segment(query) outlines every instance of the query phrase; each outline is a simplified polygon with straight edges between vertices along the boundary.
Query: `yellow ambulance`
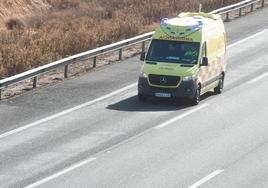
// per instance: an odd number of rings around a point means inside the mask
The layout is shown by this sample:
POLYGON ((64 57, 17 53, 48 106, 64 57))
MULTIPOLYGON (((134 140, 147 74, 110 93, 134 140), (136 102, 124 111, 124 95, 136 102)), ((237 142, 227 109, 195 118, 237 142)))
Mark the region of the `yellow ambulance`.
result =
POLYGON ((203 13, 181 13, 179 16, 171 19, 166 18, 162 20, 160 26, 156 29, 149 46, 147 53, 141 53, 141 59, 144 63, 139 77, 138 86, 138 97, 140 101, 145 101, 149 96, 165 98, 179 98, 181 97, 190 99, 193 104, 197 105, 200 101, 200 96, 209 91, 213 90, 217 93, 221 93, 223 88, 226 66, 226 35, 224 25, 219 15, 203 13))

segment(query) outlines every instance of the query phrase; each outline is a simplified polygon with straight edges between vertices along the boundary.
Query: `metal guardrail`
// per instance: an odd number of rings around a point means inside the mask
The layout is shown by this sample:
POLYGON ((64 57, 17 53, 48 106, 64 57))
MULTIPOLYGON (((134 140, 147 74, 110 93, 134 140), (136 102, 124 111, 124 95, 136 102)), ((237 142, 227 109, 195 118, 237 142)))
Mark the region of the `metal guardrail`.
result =
POLYGON ((264 7, 265 5, 265 0, 247 0, 240 2, 232 5, 215 10, 209 13, 215 14, 219 14, 221 15, 226 14, 226 18, 225 21, 230 21, 229 14, 231 12, 237 10, 239 10, 239 17, 242 16, 242 10, 245 6, 246 7, 250 6, 250 11, 253 12, 254 10, 254 5, 259 2, 261 1, 261 7, 264 7))
POLYGON ((27 71, 11 77, 0 80, 0 101, 1 99, 1 94, 3 89, 9 86, 25 80, 33 78, 33 88, 36 88, 37 84, 37 77, 43 74, 56 69, 64 67, 64 78, 68 78, 68 68, 70 64, 74 64, 74 63, 92 58, 93 58, 93 67, 94 69, 97 65, 96 60, 97 62, 97 56, 107 53, 119 50, 119 55, 118 60, 122 60, 122 52, 123 48, 136 44, 140 43, 143 45, 141 46, 143 53, 145 50, 145 42, 151 39, 152 36, 154 32, 149 32, 151 33, 147 33, 128 39, 115 43, 95 49, 75 55, 62 59, 46 65, 27 71))
MULTIPOLYGON (((33 88, 37 88, 37 78, 41 75, 58 68, 64 68, 64 78, 68 78, 68 69, 69 65, 80 61, 89 59, 93 58, 93 68, 97 67, 97 56, 110 52, 114 51, 119 50, 118 60, 122 60, 122 56, 123 48, 136 44, 141 43, 141 48, 143 53, 145 50, 145 45, 146 41, 150 40, 154 32, 144 34, 125 40, 105 46, 95 49, 82 53, 68 57, 43 66, 39 67, 11 77, 0 80, 0 101, 1 99, 1 94, 3 89, 9 86, 28 79, 33 79, 33 88)), ((215 10, 209 13, 220 14, 226 14, 226 20, 229 21, 229 13, 235 10, 239 10, 239 16, 242 16, 242 8, 247 6, 251 6, 251 11, 254 11, 254 6, 257 2, 261 1, 261 7, 265 7, 265 0, 245 0, 245 1, 215 10)))

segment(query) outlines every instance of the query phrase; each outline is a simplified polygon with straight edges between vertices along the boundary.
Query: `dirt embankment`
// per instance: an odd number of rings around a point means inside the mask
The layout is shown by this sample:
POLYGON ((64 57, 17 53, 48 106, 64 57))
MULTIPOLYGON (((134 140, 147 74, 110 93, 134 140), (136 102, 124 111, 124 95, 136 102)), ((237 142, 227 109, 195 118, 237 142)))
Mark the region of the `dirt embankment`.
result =
MULTIPOLYGON (((10 76, 71 55, 114 42, 153 30, 159 22, 161 18, 177 16, 181 11, 197 11, 200 0, 0 0, 0 34, 0 77, 10 76)), ((209 11, 240 0, 202 0, 204 11, 209 11)))
POLYGON ((47 1, 43 0, 1 0, 0 5, 0 26, 3 30, 4 27, 6 27, 6 23, 11 19, 21 19, 27 16, 34 16, 34 15, 45 11, 45 12, 52 8, 50 4, 47 1))

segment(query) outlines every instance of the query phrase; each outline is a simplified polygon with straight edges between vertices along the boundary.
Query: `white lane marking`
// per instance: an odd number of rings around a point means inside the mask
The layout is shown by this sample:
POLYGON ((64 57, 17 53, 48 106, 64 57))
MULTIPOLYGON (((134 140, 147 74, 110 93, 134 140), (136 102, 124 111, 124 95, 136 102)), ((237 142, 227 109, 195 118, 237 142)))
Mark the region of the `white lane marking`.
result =
POLYGON ((74 165, 54 174, 43 179, 36 182, 25 187, 26 188, 34 188, 50 181, 71 171, 72 171, 80 167, 90 163, 95 160, 97 159, 95 158, 90 158, 86 160, 85 160, 74 165))
POLYGON ((231 44, 227 46, 227 48, 231 48, 241 44, 242 43, 243 43, 256 37, 264 33, 268 32, 268 29, 265 29, 261 31, 252 35, 241 40, 231 44))
MULTIPOLYGON (((7 132, 0 135, 0 139, 4 138, 11 135, 18 133, 22 131, 30 128, 40 124, 54 119, 67 114, 85 107, 91 105, 95 103, 113 96, 114 95, 119 94, 119 93, 127 90, 135 86, 137 86, 137 83, 135 83, 130 85, 115 91, 109 94, 103 96, 94 100, 90 101, 80 105, 67 110, 61 112, 45 118, 29 124, 13 130, 7 132)), ((255 37, 268 31, 268 29, 266 29, 264 30, 259 32, 243 39, 232 44, 227 46, 227 48, 231 48, 249 40, 255 37)))
POLYGON ((197 106, 197 107, 185 112, 186 113, 183 113, 165 122, 160 124, 161 125, 157 125, 156 127, 153 128, 158 129, 160 129, 165 127, 185 117, 204 108, 210 105, 208 103, 204 103, 206 104, 203 104, 199 106, 197 106))
POLYGON ((98 102, 113 96, 125 91, 132 88, 132 87, 137 86, 137 83, 135 83, 122 88, 108 94, 93 100, 74 107, 63 111, 47 117, 29 124, 23 126, 13 130, 7 132, 0 135, 0 139, 2 139, 9 136, 20 132, 38 125, 51 120, 55 119, 59 117, 70 113, 83 108, 91 105, 98 102))
POLYGON ((213 172, 207 176, 195 183, 188 187, 189 188, 196 188, 200 186, 211 179, 223 172, 225 170, 217 170, 213 172))
POLYGON ((253 84, 262 79, 266 77, 267 75, 268 77, 268 72, 267 72, 263 74, 247 82, 250 84, 253 84))
MULTIPOLYGON (((56 178, 74 170, 85 165, 97 159, 95 158, 90 158, 83 161, 69 167, 61 171, 47 177, 36 182, 25 187, 26 188, 34 188, 46 183, 56 178)), ((163 123, 156 127, 153 128, 158 129, 159 129, 164 127, 174 122, 187 116, 208 106, 210 105, 207 103, 205 103, 180 115, 168 121, 163 123)), ((144 134, 144 132, 142 133, 124 141, 108 149, 106 153, 110 153, 112 149, 112 148, 116 147, 121 144, 124 143, 130 142, 128 141, 136 138, 142 134, 144 134)), ((151 130, 153 129, 148 129, 151 130)))

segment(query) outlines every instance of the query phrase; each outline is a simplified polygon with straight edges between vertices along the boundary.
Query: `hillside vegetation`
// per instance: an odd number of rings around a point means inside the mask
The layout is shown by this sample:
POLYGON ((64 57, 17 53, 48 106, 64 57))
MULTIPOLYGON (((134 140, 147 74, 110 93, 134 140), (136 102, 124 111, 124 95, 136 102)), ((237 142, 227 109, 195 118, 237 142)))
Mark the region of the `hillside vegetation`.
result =
MULTIPOLYGON (((53 61, 68 56, 110 43, 134 36, 138 34, 153 30, 161 18, 174 16, 178 14, 182 11, 196 11, 198 8, 198 0, 0 0, 0 77, 13 75, 24 71, 53 61)), ((203 0, 205 11, 208 11, 240 0, 203 0)))

